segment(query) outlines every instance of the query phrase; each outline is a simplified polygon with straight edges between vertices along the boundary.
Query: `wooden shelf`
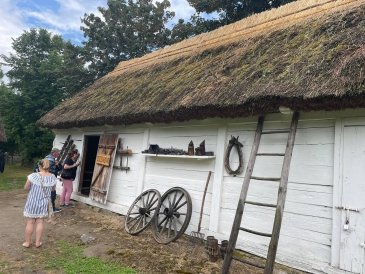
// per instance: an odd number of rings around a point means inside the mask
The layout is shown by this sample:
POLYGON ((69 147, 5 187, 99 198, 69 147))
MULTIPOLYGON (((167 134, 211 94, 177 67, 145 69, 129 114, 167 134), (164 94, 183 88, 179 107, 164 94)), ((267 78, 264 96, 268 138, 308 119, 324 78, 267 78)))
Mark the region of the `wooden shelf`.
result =
POLYGON ((217 156, 198 156, 180 155, 172 155, 158 154, 154 154, 142 153, 142 155, 145 155, 149 157, 156 157, 173 158, 190 159, 204 160, 205 159, 213 159, 217 156))

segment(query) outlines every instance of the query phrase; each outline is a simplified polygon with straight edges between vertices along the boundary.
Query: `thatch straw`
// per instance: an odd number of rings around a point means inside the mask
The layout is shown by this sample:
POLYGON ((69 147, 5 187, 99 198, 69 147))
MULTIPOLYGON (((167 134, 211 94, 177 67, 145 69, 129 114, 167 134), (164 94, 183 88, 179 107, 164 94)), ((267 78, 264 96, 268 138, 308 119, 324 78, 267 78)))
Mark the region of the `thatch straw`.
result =
POLYGON ((122 63, 111 73, 95 82, 92 86, 61 104, 41 119, 38 124, 52 128, 60 128, 90 126, 109 124, 127 124, 143 122, 166 122, 213 117, 237 117, 277 111, 279 106, 283 105, 299 110, 339 109, 349 107, 365 107, 365 18, 365 0, 312 1, 294 2, 286 6, 251 17, 207 34, 200 35, 141 58, 122 63))
POLYGON ((147 66, 174 60, 172 59, 180 58, 185 55, 190 55, 238 41, 246 40, 259 35, 265 34, 297 24, 305 20, 310 20, 325 13, 335 12, 362 4, 365 1, 353 0, 307 0, 303 1, 296 1, 272 10, 253 15, 243 20, 218 29, 209 33, 199 35, 176 44, 157 51, 144 56, 120 63, 109 76, 117 75, 123 70, 141 69, 147 66))

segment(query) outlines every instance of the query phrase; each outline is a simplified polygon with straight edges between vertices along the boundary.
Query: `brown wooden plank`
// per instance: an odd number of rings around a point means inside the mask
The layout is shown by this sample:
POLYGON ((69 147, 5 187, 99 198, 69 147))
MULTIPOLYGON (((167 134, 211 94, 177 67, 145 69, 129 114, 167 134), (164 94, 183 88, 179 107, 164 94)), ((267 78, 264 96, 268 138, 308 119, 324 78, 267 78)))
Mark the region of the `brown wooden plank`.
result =
POLYGON ((231 231, 226 256, 225 256, 222 268, 222 274, 228 274, 230 265, 232 260, 232 256, 236 243, 241 223, 244 207, 245 202, 247 195, 250 180, 252 175, 257 153, 258 151, 264 119, 264 117, 260 115, 258 122, 253 144, 248 164, 246 170, 242 188, 241 191, 240 196, 237 207, 235 217, 231 231))
POLYGON ((278 195, 278 199, 273 228, 272 235, 269 247, 265 269, 263 274, 270 274, 274 271, 274 266, 278 245, 284 209, 287 190, 287 186, 290 166, 294 144, 297 126, 298 125, 299 113, 295 112, 293 115, 288 138, 287 144, 281 175, 281 179, 279 187, 278 195))
POLYGON ((105 134, 100 137, 98 149, 97 154, 98 159, 104 159, 104 162, 96 161, 95 163, 93 176, 91 185, 90 194, 91 199, 101 203, 106 203, 109 187, 111 175, 115 157, 118 139, 118 134, 105 134))

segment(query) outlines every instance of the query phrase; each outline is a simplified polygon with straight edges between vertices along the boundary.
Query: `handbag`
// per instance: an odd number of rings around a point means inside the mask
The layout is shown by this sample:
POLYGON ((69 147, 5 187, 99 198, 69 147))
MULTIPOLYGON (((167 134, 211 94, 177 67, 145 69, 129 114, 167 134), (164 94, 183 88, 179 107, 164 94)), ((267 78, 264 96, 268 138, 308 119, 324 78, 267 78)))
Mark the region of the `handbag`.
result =
POLYGON ((67 179, 71 179, 72 177, 72 169, 63 169, 61 173, 61 178, 67 179))

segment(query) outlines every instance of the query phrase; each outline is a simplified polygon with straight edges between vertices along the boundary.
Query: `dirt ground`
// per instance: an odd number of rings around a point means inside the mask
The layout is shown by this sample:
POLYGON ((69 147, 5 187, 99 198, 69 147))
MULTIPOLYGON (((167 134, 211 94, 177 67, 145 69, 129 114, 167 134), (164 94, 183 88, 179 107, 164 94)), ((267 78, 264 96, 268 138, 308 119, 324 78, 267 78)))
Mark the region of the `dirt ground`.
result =
MULTIPOLYGON (((37 250, 34 246, 29 249, 22 248, 25 220, 22 215, 27 194, 23 189, 9 192, 0 192, 0 262, 8 262, 5 270, 0 263, 0 273, 56 273, 45 270, 38 264, 34 263, 42 253, 53 249, 56 242, 62 240, 76 244, 81 244, 80 238, 82 234, 89 234, 96 239, 85 246, 84 255, 90 257, 97 257, 122 264, 134 268, 140 274, 177 273, 185 274, 192 273, 208 274, 219 273, 223 260, 221 259, 215 262, 211 262, 205 250, 203 243, 197 243, 187 236, 181 237, 175 242, 165 245, 159 244, 153 239, 152 232, 149 228, 137 236, 131 236, 124 231, 124 220, 123 216, 83 204, 75 202, 75 208, 68 208, 53 217, 52 221, 46 224, 42 247, 37 250)), ((234 262, 231 269, 231 273, 262 273, 262 270, 240 263, 234 262)), ((301 272, 280 270, 276 273, 299 273, 301 272)))

